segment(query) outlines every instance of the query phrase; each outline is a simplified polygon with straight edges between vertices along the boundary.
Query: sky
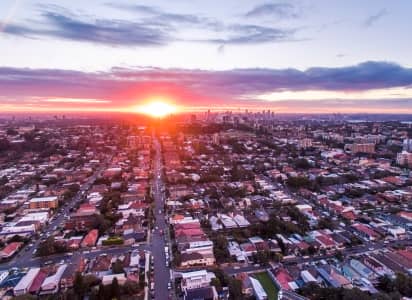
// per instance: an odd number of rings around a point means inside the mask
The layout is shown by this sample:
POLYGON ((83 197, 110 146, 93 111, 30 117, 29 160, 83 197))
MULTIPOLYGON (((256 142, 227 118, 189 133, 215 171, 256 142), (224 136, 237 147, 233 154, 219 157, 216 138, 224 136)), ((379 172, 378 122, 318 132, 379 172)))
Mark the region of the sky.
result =
POLYGON ((228 109, 269 109, 280 112, 301 112, 346 113, 357 112, 412 113, 412 41, 410 37, 412 1, 406 0, 387 1, 379 0, 276 0, 163 0, 137 1, 117 0, 1 0, 0 5, 0 112, 30 111, 133 111, 140 105, 158 99, 173 103, 183 110, 228 109))

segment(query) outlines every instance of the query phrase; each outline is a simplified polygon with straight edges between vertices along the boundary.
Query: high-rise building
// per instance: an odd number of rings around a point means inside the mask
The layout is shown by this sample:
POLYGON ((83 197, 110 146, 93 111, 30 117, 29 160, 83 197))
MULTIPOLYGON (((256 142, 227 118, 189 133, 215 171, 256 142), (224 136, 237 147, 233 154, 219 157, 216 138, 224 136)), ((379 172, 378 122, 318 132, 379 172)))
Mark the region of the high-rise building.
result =
POLYGON ((217 145, 220 143, 220 137, 218 133, 215 133, 212 138, 213 139, 213 143, 217 145))
POLYGON ((410 167, 412 167, 412 153, 406 151, 402 151, 402 152, 397 154, 397 161, 396 159, 397 164, 403 166, 407 165, 410 167))
POLYGON ((30 209, 49 208, 57 208, 58 206, 58 197, 56 196, 51 196, 49 197, 44 197, 32 198, 29 202, 29 207, 30 209))
POLYGON ((299 139, 298 146, 299 148, 304 149, 312 147, 312 139, 308 138, 304 138, 300 140, 299 139))
POLYGON ((375 144, 373 143, 354 143, 352 146, 352 153, 375 153, 375 144))
POLYGON ((412 152, 412 139, 404 139, 403 144, 403 150, 408 152, 412 152))

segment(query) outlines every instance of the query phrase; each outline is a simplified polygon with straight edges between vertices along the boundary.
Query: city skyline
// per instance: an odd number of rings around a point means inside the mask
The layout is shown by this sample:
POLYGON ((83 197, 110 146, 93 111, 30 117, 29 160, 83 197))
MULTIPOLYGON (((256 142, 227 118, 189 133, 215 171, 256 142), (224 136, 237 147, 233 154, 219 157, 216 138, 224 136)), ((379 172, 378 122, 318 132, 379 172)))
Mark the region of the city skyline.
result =
POLYGON ((150 101, 164 101, 173 104, 180 111, 243 109, 270 109, 277 112, 356 113, 409 113, 412 108, 412 94, 411 43, 408 37, 408 13, 412 5, 409 1, 399 1, 395 4, 387 1, 227 1, 220 3, 213 1, 138 1, 89 1, 85 4, 74 1, 51 1, 43 2, 3 1, 0 6, 0 112, 73 112, 85 111, 122 112, 139 111, 138 107, 150 101))

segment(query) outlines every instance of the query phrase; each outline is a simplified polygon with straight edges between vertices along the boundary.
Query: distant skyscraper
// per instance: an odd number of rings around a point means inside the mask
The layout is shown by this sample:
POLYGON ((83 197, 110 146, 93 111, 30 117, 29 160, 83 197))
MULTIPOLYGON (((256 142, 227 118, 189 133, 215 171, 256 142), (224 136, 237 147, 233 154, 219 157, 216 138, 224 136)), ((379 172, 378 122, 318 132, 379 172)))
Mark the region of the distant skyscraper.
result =
POLYGON ((397 158, 396 163, 402 166, 403 166, 407 165, 411 167, 412 165, 412 153, 406 151, 402 151, 402 152, 397 154, 397 158))
POLYGON ((312 147, 312 139, 308 138, 304 138, 298 141, 300 142, 298 144, 299 148, 304 149, 312 147))
POLYGON ((218 133, 215 133, 213 136, 213 143, 218 145, 219 143, 220 145, 220 137, 218 133))
POLYGON ((403 144, 403 150, 405 151, 412 152, 412 139, 404 139, 403 144))

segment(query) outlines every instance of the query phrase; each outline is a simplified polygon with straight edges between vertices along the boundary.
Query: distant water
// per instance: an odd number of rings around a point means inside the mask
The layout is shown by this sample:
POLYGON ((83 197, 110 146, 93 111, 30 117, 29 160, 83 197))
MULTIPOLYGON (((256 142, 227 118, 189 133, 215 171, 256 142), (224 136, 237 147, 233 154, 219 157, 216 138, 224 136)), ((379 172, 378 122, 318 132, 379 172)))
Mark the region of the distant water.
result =
POLYGON ((372 121, 365 120, 355 119, 351 120, 353 119, 349 119, 348 121, 347 119, 347 122, 352 123, 359 123, 370 122, 372 121))

